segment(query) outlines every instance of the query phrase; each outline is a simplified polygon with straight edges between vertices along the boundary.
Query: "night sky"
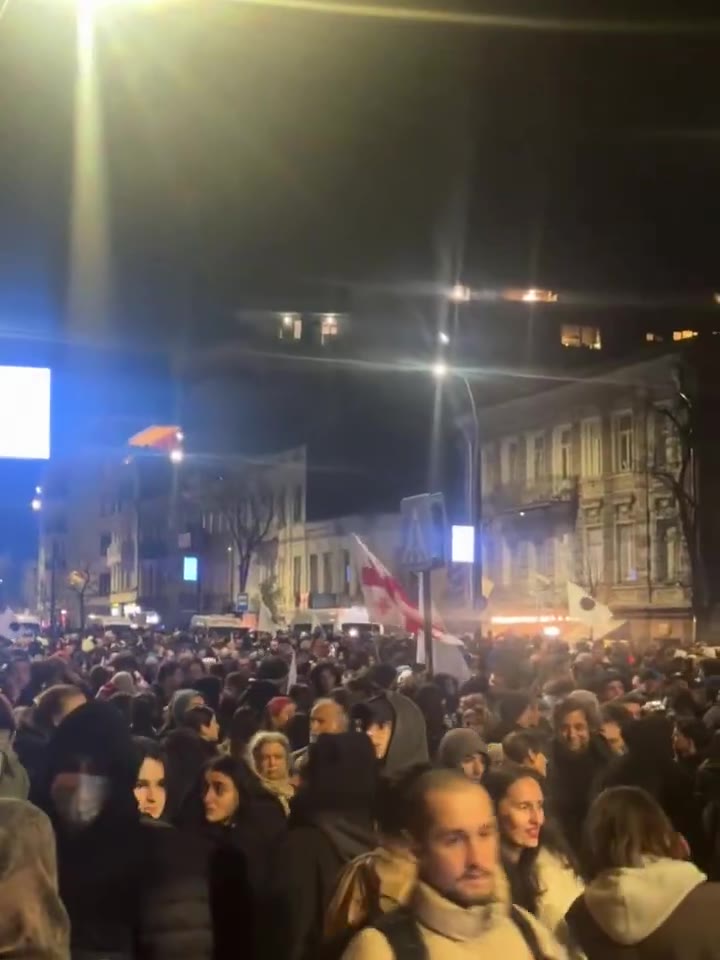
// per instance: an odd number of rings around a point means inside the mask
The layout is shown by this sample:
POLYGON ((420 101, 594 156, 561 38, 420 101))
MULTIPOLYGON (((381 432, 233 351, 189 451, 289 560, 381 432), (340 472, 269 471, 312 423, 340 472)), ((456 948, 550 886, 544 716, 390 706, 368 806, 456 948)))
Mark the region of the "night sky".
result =
MULTIPOLYGON (((417 8, 557 17, 573 14, 627 22, 628 30, 494 29, 325 14, 222 2, 181 2, 106 7, 97 25, 112 260, 110 303, 88 335, 160 357, 189 332, 220 328, 237 308, 271 300, 281 307, 303 286, 447 282, 456 274, 477 287, 540 285, 599 302, 626 297, 707 296, 720 287, 717 234, 720 223, 720 125, 717 72, 720 19, 695 33, 685 31, 707 11, 692 3, 456 2, 416 3, 417 8), (637 21, 650 6, 655 20, 684 17, 677 29, 638 32, 637 21)), ((44 342, 71 342, 73 332, 65 314, 72 151, 75 38, 72 0, 11 0, 0 24, 0 323, 3 342, 22 332, 40 338, 27 355, 41 356, 44 342)), ((116 414, 154 414, 162 404, 141 382, 114 400, 116 414)), ((91 397, 119 392, 92 382, 91 397)))

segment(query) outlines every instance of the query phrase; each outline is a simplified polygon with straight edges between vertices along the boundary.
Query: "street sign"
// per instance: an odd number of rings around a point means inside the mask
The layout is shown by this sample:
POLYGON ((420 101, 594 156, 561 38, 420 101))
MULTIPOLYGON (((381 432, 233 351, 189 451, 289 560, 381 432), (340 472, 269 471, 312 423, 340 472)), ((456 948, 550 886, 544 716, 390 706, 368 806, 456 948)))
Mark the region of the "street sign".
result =
POLYGON ((248 593, 242 593, 237 596, 235 608, 235 613, 244 613, 248 611, 249 603, 249 597, 248 593))
POLYGON ((401 531, 402 535, 400 565, 406 571, 421 572, 445 565, 445 514, 444 497, 440 492, 404 498, 401 503, 401 531))

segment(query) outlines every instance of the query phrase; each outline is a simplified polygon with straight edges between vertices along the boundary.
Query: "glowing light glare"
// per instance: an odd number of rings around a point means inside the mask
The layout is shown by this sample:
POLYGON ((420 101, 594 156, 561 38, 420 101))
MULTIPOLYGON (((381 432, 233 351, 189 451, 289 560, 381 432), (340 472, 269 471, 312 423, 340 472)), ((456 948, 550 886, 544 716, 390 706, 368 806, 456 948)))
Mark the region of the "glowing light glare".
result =
POLYGON ((523 293, 521 297, 521 301, 528 303, 535 303, 539 302, 548 303, 557 302, 558 298, 558 295, 552 291, 534 288, 530 288, 523 293))
POLYGON ((547 637, 556 637, 560 635, 560 628, 556 626, 545 626, 542 630, 543 635, 547 637))
POLYGON ((184 434, 182 430, 177 430, 175 436, 177 441, 181 443, 184 441, 184 434))
POLYGON ((33 511, 37 512, 42 509, 42 501, 36 496, 31 502, 31 507, 33 511))
POLYGON ((283 326, 288 327, 292 326, 293 322, 293 316, 290 314, 283 314, 282 320, 283 326))
POLYGON ((573 621, 569 616, 547 614, 549 615, 497 615, 491 617, 491 623, 508 625, 519 624, 544 624, 565 623, 573 621))
POLYGON ((475 559, 475 531, 473 525, 452 525, 451 530, 451 557, 452 563, 473 563, 475 559))
POLYGON ((176 448, 170 452, 170 459, 172 463, 177 464, 181 463, 184 459, 184 453, 182 449, 176 448))
POLYGON ((433 376, 438 379, 442 379, 446 377, 448 373, 448 369, 447 364, 441 362, 437 362, 433 365, 432 370, 433 376))
POLYGON ((455 284, 449 292, 449 299, 454 302, 458 303, 463 302, 468 302, 471 298, 471 292, 470 288, 461 284, 455 284))
POLYGON ((449 345, 450 341, 449 335, 445 331, 440 331, 438 335, 438 339, 441 344, 445 346, 449 345))
POLYGON ((41 495, 43 491, 42 492, 42 487, 38 485, 38 486, 35 487, 35 491, 36 495, 41 495))

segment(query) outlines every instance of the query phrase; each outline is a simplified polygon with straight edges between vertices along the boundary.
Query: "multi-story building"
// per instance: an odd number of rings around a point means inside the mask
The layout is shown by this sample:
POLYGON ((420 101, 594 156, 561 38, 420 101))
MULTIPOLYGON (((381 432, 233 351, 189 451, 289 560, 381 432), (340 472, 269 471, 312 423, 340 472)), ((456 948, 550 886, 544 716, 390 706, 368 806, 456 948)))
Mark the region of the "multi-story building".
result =
POLYGON ((502 623, 567 612, 567 581, 582 583, 620 619, 628 621, 628 633, 640 636, 689 635, 691 627, 691 582, 688 556, 675 497, 660 474, 677 471, 680 455, 679 438, 663 408, 673 405, 677 390, 673 375, 677 358, 671 354, 583 379, 481 411, 482 463, 483 569, 494 585, 486 616, 502 623))

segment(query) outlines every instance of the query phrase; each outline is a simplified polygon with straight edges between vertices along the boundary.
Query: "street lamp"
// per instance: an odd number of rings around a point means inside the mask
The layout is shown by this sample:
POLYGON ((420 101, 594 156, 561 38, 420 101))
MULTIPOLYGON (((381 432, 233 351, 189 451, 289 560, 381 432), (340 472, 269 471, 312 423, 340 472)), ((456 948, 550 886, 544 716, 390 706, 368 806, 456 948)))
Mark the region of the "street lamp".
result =
POLYGON ((36 496, 32 500, 30 505, 33 511, 36 512, 40 511, 42 508, 42 502, 40 498, 36 496))
POLYGON ((454 368, 450 368, 442 361, 437 361, 432 368, 433 377, 441 381, 450 375, 463 383, 468 397, 471 416, 471 430, 462 430, 466 443, 466 485, 465 498, 468 523, 474 530, 474 558, 470 589, 471 606, 476 607, 478 598, 482 596, 482 548, 481 539, 482 517, 482 479, 480 449, 480 428, 476 402, 468 379, 462 372, 454 368))
POLYGON ((173 464, 180 464, 184 459, 184 451, 180 448, 174 448, 170 453, 170 459, 173 464))
POLYGON ((439 343, 443 346, 448 346, 450 343, 450 336, 444 331, 440 331, 438 335, 438 339, 439 343))

